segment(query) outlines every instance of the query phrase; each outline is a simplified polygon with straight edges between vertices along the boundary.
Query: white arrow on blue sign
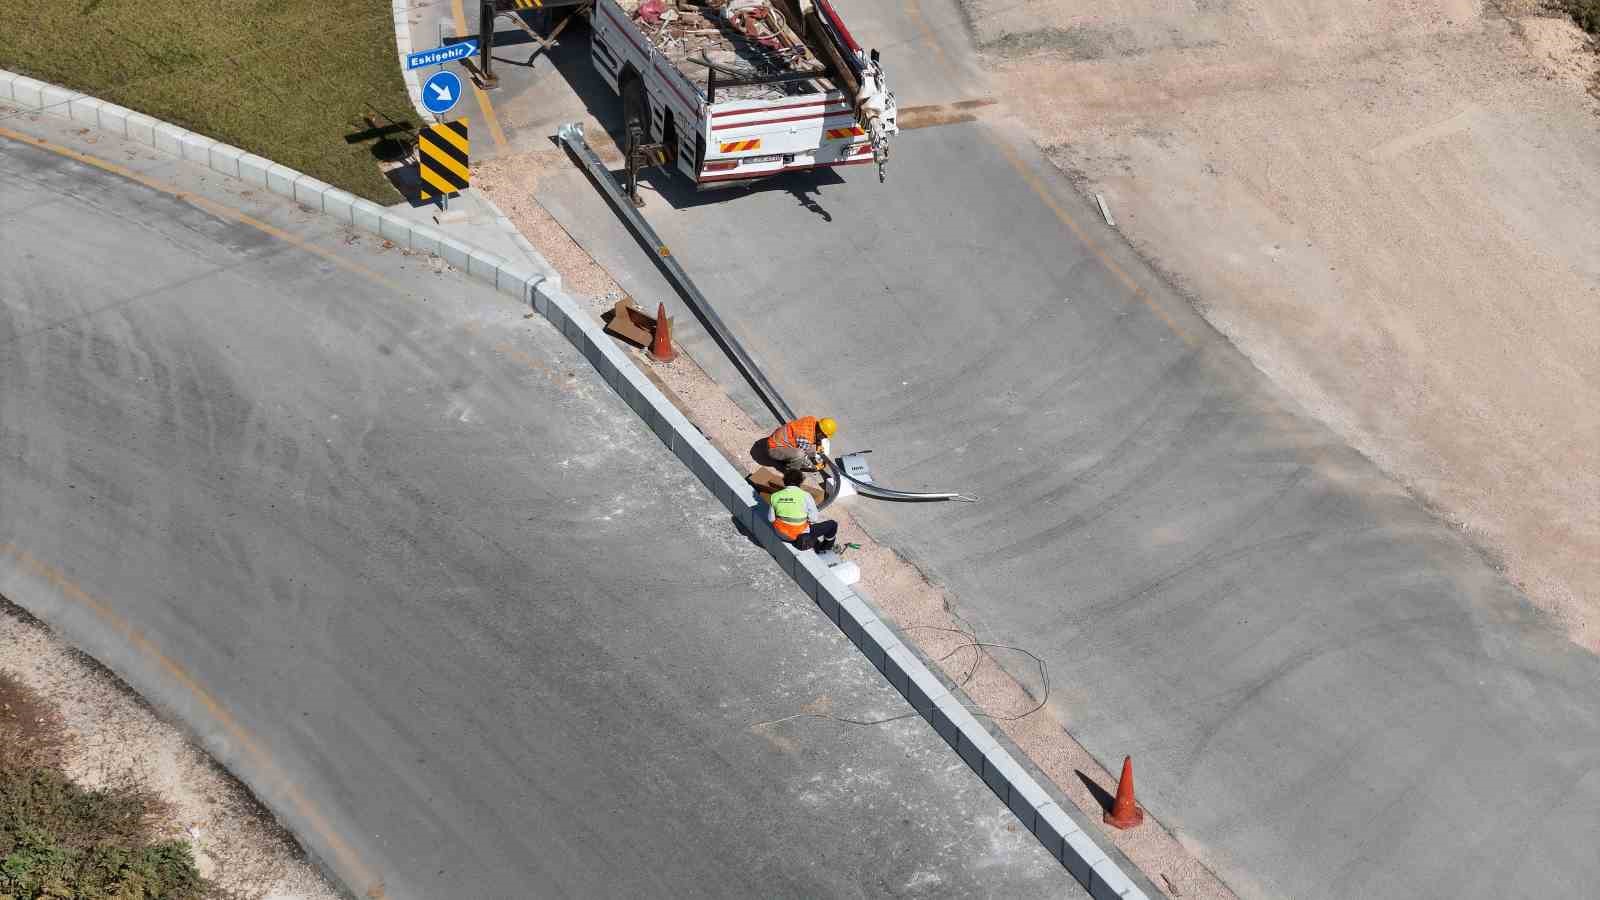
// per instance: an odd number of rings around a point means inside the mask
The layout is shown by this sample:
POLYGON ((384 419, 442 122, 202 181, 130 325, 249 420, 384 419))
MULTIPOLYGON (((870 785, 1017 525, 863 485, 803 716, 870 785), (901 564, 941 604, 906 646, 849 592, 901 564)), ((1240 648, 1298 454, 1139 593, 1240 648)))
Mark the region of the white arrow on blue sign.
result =
POLYGON ((479 48, 477 39, 468 39, 432 49, 408 54, 406 61, 407 71, 456 61, 477 55, 479 48))
POLYGON ((435 115, 443 115, 449 112, 459 101, 462 91, 462 82, 456 74, 449 70, 442 70, 429 77, 422 87, 422 101, 426 110, 435 115))

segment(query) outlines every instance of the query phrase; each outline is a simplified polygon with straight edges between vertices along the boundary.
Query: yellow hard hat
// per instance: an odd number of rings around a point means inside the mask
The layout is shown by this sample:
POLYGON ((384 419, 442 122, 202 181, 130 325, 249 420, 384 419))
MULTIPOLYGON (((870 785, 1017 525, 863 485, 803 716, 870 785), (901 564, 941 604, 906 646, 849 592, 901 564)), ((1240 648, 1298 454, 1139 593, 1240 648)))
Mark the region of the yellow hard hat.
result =
POLYGON ((837 423, 833 418, 825 417, 818 422, 818 428, 825 437, 830 437, 834 435, 837 429, 837 423))

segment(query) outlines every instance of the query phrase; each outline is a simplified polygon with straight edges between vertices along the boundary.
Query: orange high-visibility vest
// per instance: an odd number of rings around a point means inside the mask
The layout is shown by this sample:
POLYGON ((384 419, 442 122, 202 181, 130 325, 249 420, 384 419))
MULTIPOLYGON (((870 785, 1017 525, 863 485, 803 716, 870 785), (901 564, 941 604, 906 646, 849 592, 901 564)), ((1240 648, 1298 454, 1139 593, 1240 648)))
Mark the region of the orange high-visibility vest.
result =
POLYGON ((776 531, 787 541, 793 542, 809 531, 809 522, 789 523, 778 517, 771 523, 776 531))
POLYGON ((818 421, 817 417, 808 416, 785 423, 774 430, 767 440, 769 449, 784 447, 798 448, 814 447, 819 443, 818 421))

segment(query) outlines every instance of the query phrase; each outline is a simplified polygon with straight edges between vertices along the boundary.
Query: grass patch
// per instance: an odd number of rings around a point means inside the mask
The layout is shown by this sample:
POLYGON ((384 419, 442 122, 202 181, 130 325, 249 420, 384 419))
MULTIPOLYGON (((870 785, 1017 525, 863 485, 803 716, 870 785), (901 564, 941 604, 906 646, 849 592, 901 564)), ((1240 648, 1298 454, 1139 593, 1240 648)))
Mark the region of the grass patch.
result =
POLYGON ((1581 28, 1591 34, 1600 34, 1600 0, 1553 0, 1557 9, 1570 15, 1581 28))
POLYGON ((155 802, 133 786, 101 791, 87 791, 69 780, 59 768, 60 729, 38 698, 4 673, 0 673, 0 900, 35 900, 40 897, 67 900, 202 900, 214 892, 200 876, 186 842, 155 839, 150 826, 155 802))
POLYGON ((366 128, 361 116, 375 110, 398 121, 415 121, 396 55, 391 4, 385 0, 245 0, 201 3, 194 0, 0 0, 0 66, 82 91, 230 143, 378 202, 393 203, 401 198, 381 174, 367 144, 348 145, 343 137, 366 128))

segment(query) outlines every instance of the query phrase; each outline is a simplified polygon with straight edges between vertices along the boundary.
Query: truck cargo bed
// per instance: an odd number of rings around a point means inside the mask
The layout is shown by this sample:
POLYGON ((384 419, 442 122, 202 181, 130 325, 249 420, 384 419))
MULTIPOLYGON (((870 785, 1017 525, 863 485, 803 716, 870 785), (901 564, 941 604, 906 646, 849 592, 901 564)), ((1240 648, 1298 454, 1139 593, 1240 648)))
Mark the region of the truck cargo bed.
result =
POLYGON ((645 0, 615 0, 634 26, 685 78, 704 93, 713 68, 717 74, 716 100, 768 100, 822 93, 833 87, 829 80, 834 76, 821 49, 810 45, 795 7, 781 0, 769 4, 777 21, 768 20, 774 28, 762 27, 759 40, 740 32, 722 11, 730 4, 702 5, 683 0, 662 3, 645 0), (763 84, 725 84, 762 76, 801 74, 815 72, 814 78, 763 84))

